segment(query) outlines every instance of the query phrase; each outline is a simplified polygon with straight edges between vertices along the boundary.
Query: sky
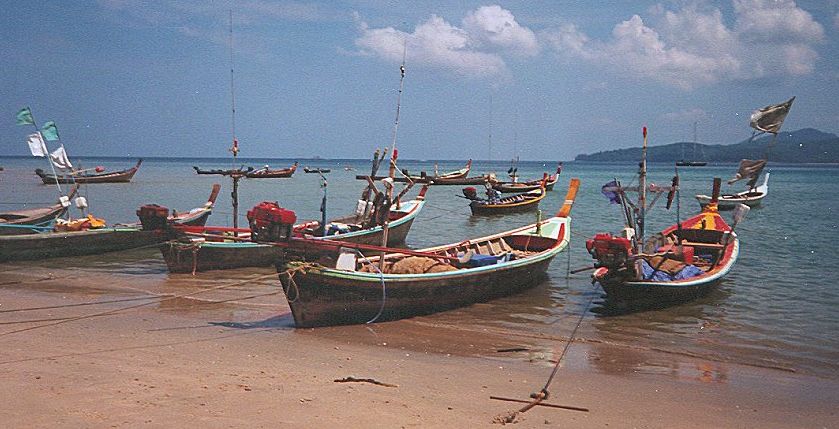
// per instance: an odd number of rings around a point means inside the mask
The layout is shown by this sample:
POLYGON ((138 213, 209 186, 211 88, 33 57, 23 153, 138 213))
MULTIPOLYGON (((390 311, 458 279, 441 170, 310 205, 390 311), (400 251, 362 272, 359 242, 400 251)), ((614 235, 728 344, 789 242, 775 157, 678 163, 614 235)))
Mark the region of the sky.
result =
POLYGON ((374 150, 392 143, 403 54, 406 70, 401 98, 397 142, 402 159, 567 160, 579 154, 641 145, 641 126, 649 127, 651 145, 693 140, 694 122, 699 143, 735 143, 749 137, 748 117, 752 110, 797 96, 783 129, 790 131, 807 127, 839 133, 839 0, 551 1, 311 1, 100 0, 71 2, 7 2, 0 17, 0 109, 0 155, 28 155, 25 137, 33 128, 15 125, 14 114, 29 105, 38 123, 53 119, 71 156, 126 156, 227 157, 233 133, 231 92, 236 100, 235 131, 243 157, 311 158, 369 158, 374 150), (233 91, 231 85, 230 13, 232 17, 233 91))

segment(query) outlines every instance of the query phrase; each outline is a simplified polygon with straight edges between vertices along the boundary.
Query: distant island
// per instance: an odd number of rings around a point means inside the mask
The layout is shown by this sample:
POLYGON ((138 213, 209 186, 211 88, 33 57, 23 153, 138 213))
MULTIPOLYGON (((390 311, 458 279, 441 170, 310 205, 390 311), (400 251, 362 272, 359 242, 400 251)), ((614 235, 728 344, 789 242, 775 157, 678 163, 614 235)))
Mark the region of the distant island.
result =
MULTIPOLYGON (((762 157, 771 138, 771 134, 756 139, 750 143, 746 140, 738 143, 726 145, 718 144, 711 145, 688 142, 679 142, 665 145, 648 147, 648 161, 653 162, 675 162, 685 158, 689 160, 713 162, 738 162, 742 159, 756 159, 762 157)), ((769 162, 796 163, 839 163, 839 139, 837 135, 810 128, 806 128, 791 132, 783 132, 778 135, 776 144, 769 153, 769 162)), ((641 147, 633 148, 604 151, 591 154, 579 154, 574 161, 605 162, 631 162, 638 161, 641 147)))

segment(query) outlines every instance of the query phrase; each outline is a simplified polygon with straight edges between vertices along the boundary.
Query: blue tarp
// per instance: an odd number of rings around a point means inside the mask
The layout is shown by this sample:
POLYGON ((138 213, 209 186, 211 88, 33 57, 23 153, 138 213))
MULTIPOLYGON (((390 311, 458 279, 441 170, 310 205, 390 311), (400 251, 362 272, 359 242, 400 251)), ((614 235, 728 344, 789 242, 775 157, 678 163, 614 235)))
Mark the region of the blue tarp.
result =
POLYGON ((646 260, 642 260, 643 277, 645 280, 662 281, 670 281, 687 279, 698 276, 704 273, 701 269, 693 265, 686 265, 684 268, 674 275, 662 270, 655 271, 646 260))

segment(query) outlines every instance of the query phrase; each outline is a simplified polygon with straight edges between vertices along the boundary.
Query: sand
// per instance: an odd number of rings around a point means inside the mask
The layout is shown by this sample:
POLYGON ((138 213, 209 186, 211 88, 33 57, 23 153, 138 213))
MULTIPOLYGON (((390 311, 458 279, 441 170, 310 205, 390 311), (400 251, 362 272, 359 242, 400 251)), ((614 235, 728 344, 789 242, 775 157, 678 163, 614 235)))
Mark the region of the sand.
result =
MULTIPOLYGON (((116 274, 105 269, 42 269, 30 264, 0 265, 0 413, 4 427, 350 427, 500 427, 493 421, 522 405, 489 399, 491 395, 525 399, 544 385, 567 331, 551 338, 441 324, 434 316, 371 325, 295 330, 284 296, 270 270, 242 273, 236 286, 212 280, 212 276, 173 276, 164 281, 144 273, 116 274), (368 378, 386 385, 363 382, 335 382, 348 377, 368 378), (124 300, 98 305, 77 305, 105 301, 124 300), (190 292, 193 297, 173 298, 190 292)), ((537 407, 517 417, 515 427, 571 427, 580 428, 837 427, 836 405, 839 401, 839 382, 787 371, 731 364, 602 344, 574 343, 550 388, 549 403, 587 408, 589 412, 537 407), (672 360, 670 370, 656 373, 642 370, 644 361, 672 360)))

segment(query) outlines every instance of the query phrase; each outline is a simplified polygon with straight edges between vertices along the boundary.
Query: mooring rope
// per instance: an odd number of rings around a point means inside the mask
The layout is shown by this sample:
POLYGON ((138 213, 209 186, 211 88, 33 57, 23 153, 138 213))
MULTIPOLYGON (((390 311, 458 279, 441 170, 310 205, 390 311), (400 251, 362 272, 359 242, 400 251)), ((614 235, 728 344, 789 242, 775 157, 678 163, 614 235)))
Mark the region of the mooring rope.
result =
POLYGON ((366 262, 374 267, 379 274, 380 279, 382 287, 382 299, 380 308, 377 314, 371 319, 364 324, 370 324, 375 322, 383 313, 385 306, 387 296, 386 293, 386 286, 383 273, 376 264, 374 264, 364 255, 363 255, 359 249, 356 249, 357 254, 361 256, 366 262))
POLYGON ((558 359, 552 371, 541 391, 530 394, 530 396, 534 400, 517 411, 512 412, 503 418, 505 423, 513 423, 518 415, 524 413, 538 405, 549 397, 549 393, 548 389, 559 369, 562 361, 574 340, 577 332, 596 296, 597 295, 593 295, 582 312, 558 359))
POLYGON ((314 268, 320 265, 313 263, 307 262, 305 263, 296 264, 294 267, 287 269, 283 272, 288 278, 287 282, 289 285, 288 289, 284 291, 289 304, 296 302, 300 297, 300 293, 299 288, 294 279, 295 274, 302 271, 305 275, 307 269, 314 268), (291 300, 289 292, 293 285, 295 292, 295 298, 291 300))

